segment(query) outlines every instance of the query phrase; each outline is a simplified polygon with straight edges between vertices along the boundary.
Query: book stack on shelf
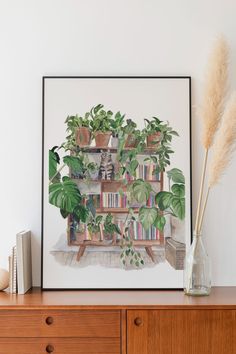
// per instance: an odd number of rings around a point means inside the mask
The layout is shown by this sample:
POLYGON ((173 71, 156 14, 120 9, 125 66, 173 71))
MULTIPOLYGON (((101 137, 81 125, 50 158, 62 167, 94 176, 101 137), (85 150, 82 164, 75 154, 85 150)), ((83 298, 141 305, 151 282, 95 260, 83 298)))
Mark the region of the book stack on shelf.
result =
POLYGON ((158 229, 153 226, 152 226, 147 230, 145 230, 140 222, 134 221, 132 227, 133 239, 136 240, 160 240, 160 233, 158 229))
POLYGON ((25 294, 32 286, 32 272, 31 249, 31 231, 21 231, 16 236, 16 246, 13 246, 12 253, 9 257, 9 272, 10 276, 9 283, 9 292, 12 293, 25 294))
POLYGON ((101 208, 126 208, 127 206, 127 196, 124 192, 123 196, 118 193, 111 193, 103 192, 101 195, 101 208))
MULTIPOLYGON (((136 175, 135 179, 142 179, 150 181, 159 181, 160 179, 160 174, 156 172, 156 165, 152 164, 146 165, 148 164, 142 164, 138 166, 136 170, 136 175)), ((127 172, 125 176, 128 181, 130 181, 134 180, 134 177, 130 176, 127 172)))

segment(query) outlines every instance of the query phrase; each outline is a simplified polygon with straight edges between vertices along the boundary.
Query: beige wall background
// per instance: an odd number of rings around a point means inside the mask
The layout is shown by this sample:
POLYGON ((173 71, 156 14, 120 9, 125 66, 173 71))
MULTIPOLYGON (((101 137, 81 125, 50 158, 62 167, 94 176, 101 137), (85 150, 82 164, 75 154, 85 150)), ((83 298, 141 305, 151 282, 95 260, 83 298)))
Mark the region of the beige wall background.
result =
MULTIPOLYGON (((122 0, 118 1, 110 0, 0 0, 0 114, 1 126, 0 133, 1 163, 0 184, 1 188, 0 203, 1 228, 0 233, 0 267, 7 267, 8 257, 15 242, 15 233, 23 229, 30 228, 33 234, 33 267, 34 285, 40 285, 41 231, 41 118, 42 111, 41 92, 41 76, 46 75, 191 75, 192 79, 193 129, 192 143, 193 153, 193 206, 195 206, 203 151, 200 142, 201 119, 196 113, 200 103, 206 62, 213 39, 220 33, 225 35, 231 45, 231 61, 230 82, 231 88, 236 88, 236 49, 235 24, 236 2, 232 0, 122 0)), ((214 285, 236 285, 236 232, 235 227, 236 205, 236 156, 221 183, 210 197, 204 228, 206 242, 212 261, 214 285)))

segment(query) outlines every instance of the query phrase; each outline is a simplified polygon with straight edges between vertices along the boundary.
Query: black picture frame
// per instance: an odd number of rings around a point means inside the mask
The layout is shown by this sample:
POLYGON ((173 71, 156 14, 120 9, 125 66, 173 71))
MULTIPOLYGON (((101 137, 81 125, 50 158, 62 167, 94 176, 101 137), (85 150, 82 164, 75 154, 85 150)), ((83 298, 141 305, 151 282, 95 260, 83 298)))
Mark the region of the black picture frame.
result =
POLYGON ((183 79, 188 80, 189 90, 189 135, 190 143, 189 147, 190 161, 190 206, 190 227, 191 243, 192 241, 192 116, 191 105, 192 100, 191 95, 192 95, 191 84, 191 76, 149 76, 82 76, 52 76, 43 76, 42 79, 42 170, 41 211, 41 290, 54 291, 69 291, 67 290, 76 291, 83 291, 88 290, 95 291, 144 291, 171 290, 175 291, 184 289, 182 287, 178 288, 113 288, 95 288, 91 287, 83 288, 57 288, 45 287, 43 284, 44 271, 43 266, 43 257, 44 237, 43 233, 44 223, 44 170, 45 156, 44 152, 45 120, 45 84, 47 80, 54 79, 94 79, 134 79, 132 80, 139 79, 183 79))

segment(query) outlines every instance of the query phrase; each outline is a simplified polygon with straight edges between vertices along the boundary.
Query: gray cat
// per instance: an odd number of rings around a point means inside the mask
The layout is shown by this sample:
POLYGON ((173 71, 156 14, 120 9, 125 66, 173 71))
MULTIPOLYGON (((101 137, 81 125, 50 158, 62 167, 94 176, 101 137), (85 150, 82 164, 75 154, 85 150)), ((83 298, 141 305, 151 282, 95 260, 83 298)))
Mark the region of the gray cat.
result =
POLYGON ((114 165, 112 161, 112 156, 109 150, 106 152, 107 151, 102 151, 101 155, 101 159, 99 171, 99 178, 101 179, 105 179, 110 180, 114 178, 114 165))

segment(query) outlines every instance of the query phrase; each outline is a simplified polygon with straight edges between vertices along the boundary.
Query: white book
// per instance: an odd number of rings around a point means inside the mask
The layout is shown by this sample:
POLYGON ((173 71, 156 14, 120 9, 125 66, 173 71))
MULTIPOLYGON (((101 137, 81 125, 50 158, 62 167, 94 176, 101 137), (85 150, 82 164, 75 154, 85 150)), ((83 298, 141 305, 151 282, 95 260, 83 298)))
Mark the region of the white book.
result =
POLYGON ((13 289, 13 257, 11 254, 8 259, 9 259, 9 293, 12 293, 13 289))
POLYGON ((14 246, 12 250, 12 255, 13 259, 12 261, 13 265, 12 276, 12 293, 16 293, 17 291, 17 259, 16 250, 16 246, 14 246))
POLYGON ((25 294, 32 286, 32 271, 31 248, 31 232, 29 231, 22 231, 16 235, 16 240, 17 262, 17 271, 18 293, 20 294, 25 294))

